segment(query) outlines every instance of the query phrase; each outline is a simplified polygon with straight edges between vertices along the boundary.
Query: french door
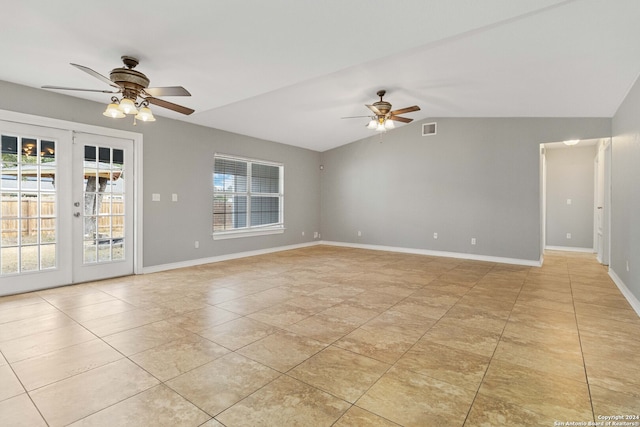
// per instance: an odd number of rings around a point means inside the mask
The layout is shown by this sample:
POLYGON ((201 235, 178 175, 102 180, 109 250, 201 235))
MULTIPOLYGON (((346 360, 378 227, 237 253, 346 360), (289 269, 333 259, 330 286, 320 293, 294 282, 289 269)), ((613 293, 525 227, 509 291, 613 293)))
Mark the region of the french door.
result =
POLYGON ((132 166, 133 142, 129 140, 96 135, 77 133, 74 139, 73 148, 73 175, 72 179, 73 217, 73 263, 73 282, 80 282, 133 274, 133 205, 133 171, 132 166))
POLYGON ((133 273, 133 206, 133 140, 80 133, 65 130, 0 121, 1 148, 0 215, 0 295, 23 292, 133 273))

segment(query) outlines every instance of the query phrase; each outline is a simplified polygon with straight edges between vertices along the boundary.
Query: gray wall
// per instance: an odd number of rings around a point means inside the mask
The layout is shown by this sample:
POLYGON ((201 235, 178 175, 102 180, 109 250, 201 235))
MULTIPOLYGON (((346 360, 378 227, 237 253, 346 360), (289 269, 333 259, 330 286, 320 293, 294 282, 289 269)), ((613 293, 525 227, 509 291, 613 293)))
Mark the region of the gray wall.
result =
POLYGON ((324 240, 476 254, 538 261, 540 254, 539 144, 554 141, 607 137, 611 136, 611 120, 606 118, 536 119, 520 118, 492 119, 438 119, 438 135, 421 137, 421 123, 413 123, 385 134, 381 142, 378 135, 321 153, 197 126, 160 117, 156 123, 134 126, 127 120, 112 120, 101 115, 105 105, 38 89, 0 82, 0 109, 144 133, 144 263, 146 267, 312 241, 313 231, 321 231, 324 240), (283 162, 285 166, 285 234, 218 241, 211 240, 211 200, 213 155, 215 151, 283 162), (151 202, 151 193, 162 193, 162 202, 151 202), (179 203, 169 202, 171 192, 179 195, 179 203), (200 240, 200 249, 194 249, 194 240, 200 240), (470 246, 471 237, 477 238, 477 245, 470 246), (439 232, 439 240, 433 240, 433 232, 439 232), (318 164, 324 164, 324 171, 319 171, 318 164))
POLYGON ((593 145, 584 147, 577 146, 547 149, 546 154, 547 176, 547 200, 546 245, 551 246, 586 248, 593 248, 594 214, 594 159, 597 154, 597 146, 593 145), (571 233, 571 239, 567 239, 567 233, 571 233), (571 199, 571 205, 567 204, 567 199, 571 199))
POLYGON ((55 93, 0 81, 0 109, 141 133, 144 137, 143 169, 144 227, 143 247, 145 267, 296 244, 312 241, 313 231, 320 231, 319 164, 320 154, 313 151, 207 128, 161 117, 155 123, 141 123, 134 127, 130 119, 115 120, 102 116, 106 103, 97 103, 55 93), (214 152, 230 154, 280 162, 285 165, 285 229, 285 234, 212 241, 212 181, 214 152), (151 202, 152 193, 161 193, 161 202, 151 202), (170 201, 172 193, 177 193, 179 202, 170 201), (193 248, 195 240, 200 241, 200 249, 193 248))
POLYGON ((638 300, 640 300, 640 82, 637 80, 612 120, 612 169, 611 234, 611 250, 610 267, 625 284, 638 300), (630 266, 627 272, 627 261, 630 266))
POLYGON ((611 130, 611 120, 607 118, 534 119, 526 118, 453 119, 446 118, 413 123, 385 134, 382 139, 377 135, 322 153, 321 162, 324 166, 321 184, 321 226, 324 240, 483 255, 537 261, 541 253, 540 157, 538 144, 555 141, 609 137, 611 130), (437 122, 437 135, 421 137, 421 123, 437 122), (478 239, 475 246, 470 245, 471 237, 478 239), (433 232, 438 232, 438 240, 433 239, 433 232))

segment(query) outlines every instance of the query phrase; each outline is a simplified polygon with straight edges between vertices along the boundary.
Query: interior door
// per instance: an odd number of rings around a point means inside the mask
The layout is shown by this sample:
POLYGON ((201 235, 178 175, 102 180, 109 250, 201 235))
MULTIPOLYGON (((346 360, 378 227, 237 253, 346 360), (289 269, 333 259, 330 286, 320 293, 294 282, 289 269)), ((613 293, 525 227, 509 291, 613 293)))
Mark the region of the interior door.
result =
POLYGON ((71 194, 72 132, 64 130, 0 121, 1 151, 0 176, 0 295, 23 292, 72 283, 71 230, 71 194))
POLYGON ((73 145, 74 160, 73 173, 73 282, 83 282, 119 276, 134 274, 133 240, 134 233, 133 196, 133 144, 132 140, 90 134, 76 133, 73 145))

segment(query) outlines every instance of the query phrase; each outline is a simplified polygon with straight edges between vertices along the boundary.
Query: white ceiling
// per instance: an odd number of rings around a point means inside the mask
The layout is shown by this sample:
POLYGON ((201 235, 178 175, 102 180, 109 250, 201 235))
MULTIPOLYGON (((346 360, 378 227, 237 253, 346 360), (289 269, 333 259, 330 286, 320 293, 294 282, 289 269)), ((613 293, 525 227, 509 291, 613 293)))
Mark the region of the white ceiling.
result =
MULTIPOLYGON (((376 90, 385 89, 394 109, 418 104, 422 111, 405 115, 418 120, 430 117, 612 117, 640 72, 640 1, 634 0, 406 0, 400 1, 364 0, 190 0, 182 2, 143 0, 116 3, 79 0, 20 0, 3 4, 0 31, 0 79, 33 87, 51 85, 103 89, 105 84, 70 66, 70 62, 82 64, 107 76, 112 68, 121 66, 121 54, 140 58, 138 69, 151 78, 151 86, 183 85, 194 95, 190 98, 168 97, 164 99, 196 109, 194 114, 187 117, 153 106, 156 115, 321 151, 372 135, 365 127, 367 119, 340 119, 345 116, 367 115, 364 104, 376 101, 376 90)), ((63 92, 70 95, 107 103, 109 94, 63 92)))

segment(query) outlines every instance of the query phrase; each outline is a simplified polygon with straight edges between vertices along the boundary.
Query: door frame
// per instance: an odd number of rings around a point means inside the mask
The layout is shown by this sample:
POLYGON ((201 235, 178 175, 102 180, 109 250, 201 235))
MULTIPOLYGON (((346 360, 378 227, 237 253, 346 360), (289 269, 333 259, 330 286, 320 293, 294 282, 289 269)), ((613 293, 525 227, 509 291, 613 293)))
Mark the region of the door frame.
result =
POLYGON ((135 170, 133 178, 134 187, 133 202, 134 215, 133 252, 133 268, 134 274, 143 274, 143 268, 143 190, 143 134, 139 133, 104 127, 39 116, 0 109, 0 120, 35 126, 46 127, 75 132, 79 132, 133 140, 133 162, 135 170))
POLYGON ((594 161, 594 250, 600 263, 608 266, 610 261, 611 245, 611 240, 610 236, 611 230, 611 157, 612 147, 611 138, 603 138, 598 142, 597 151, 594 161), (599 178, 603 180, 602 197, 603 202, 602 223, 602 253, 599 252, 598 243, 598 222, 597 218, 599 187, 599 178), (597 166, 602 162, 602 167, 597 166), (601 171, 603 176, 599 177, 601 171))

